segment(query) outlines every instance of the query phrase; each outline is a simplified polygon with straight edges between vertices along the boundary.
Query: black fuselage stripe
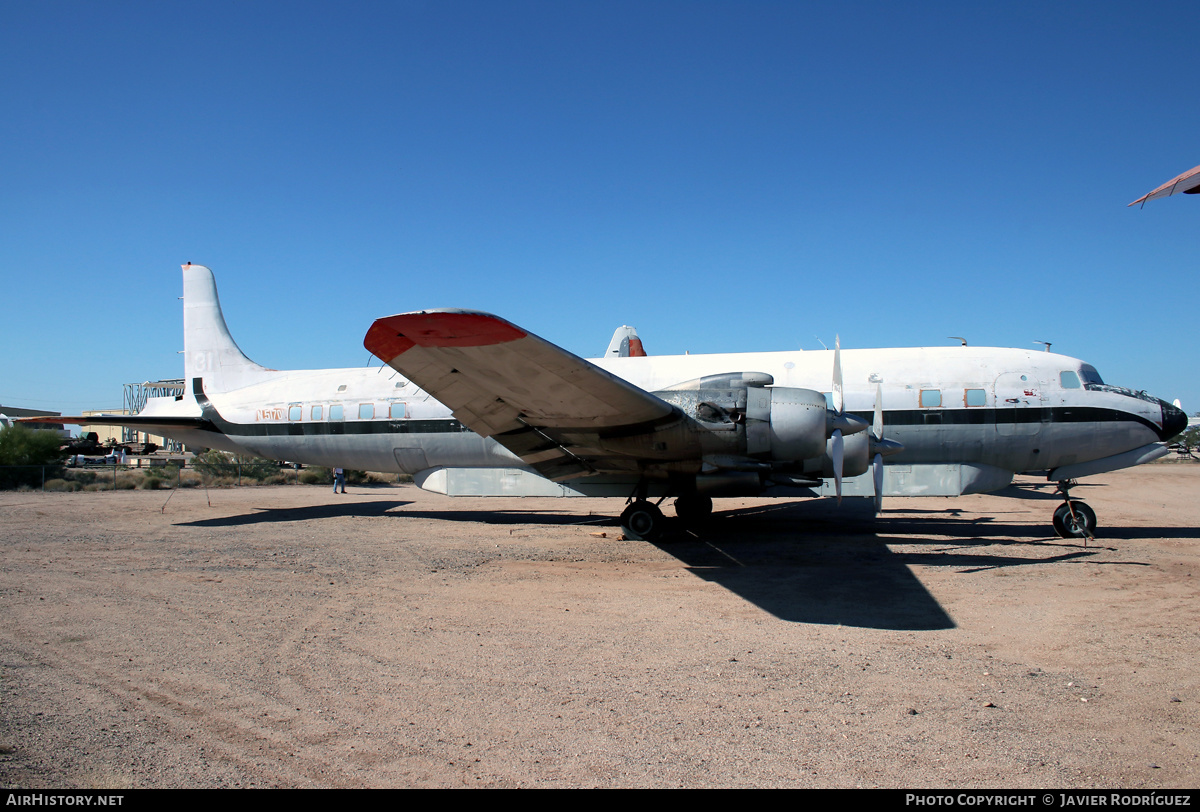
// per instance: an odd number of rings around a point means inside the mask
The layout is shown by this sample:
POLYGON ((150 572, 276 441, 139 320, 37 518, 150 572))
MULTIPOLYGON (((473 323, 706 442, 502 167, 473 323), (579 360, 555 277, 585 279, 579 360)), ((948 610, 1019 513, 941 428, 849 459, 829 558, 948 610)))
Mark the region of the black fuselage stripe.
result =
MULTIPOLYGON (((884 428, 902 426, 1028 424, 1033 423, 1051 424, 1132 422, 1142 424, 1161 437, 1162 429, 1146 418, 1115 409, 1077 406, 1042 407, 884 410, 884 428)), ((352 421, 234 423, 224 418, 203 392, 201 380, 197 377, 193 380, 195 397, 201 408, 203 417, 212 424, 212 429, 230 436, 322 436, 392 434, 465 433, 471 430, 454 418, 352 421)), ((870 423, 874 417, 871 411, 852 412, 870 423)), ((648 421, 646 427, 648 431, 675 415, 656 421, 648 421)))
MULTIPOLYGON (((1161 437, 1162 431, 1160 427, 1144 417, 1115 409, 1095 407, 1071 406, 1039 407, 935 409, 884 410, 884 429, 889 426, 963 425, 1040 424, 1104 423, 1134 422, 1145 426, 1161 437)), ((873 421, 873 411, 859 411, 853 413, 869 422, 873 421)))

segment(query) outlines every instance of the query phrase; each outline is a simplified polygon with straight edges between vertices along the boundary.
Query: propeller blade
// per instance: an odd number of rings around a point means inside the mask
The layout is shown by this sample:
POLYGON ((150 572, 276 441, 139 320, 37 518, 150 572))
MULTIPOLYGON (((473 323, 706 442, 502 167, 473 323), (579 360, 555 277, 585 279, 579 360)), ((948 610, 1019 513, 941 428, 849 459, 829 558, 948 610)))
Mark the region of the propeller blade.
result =
POLYGON ((872 433, 876 441, 883 439, 883 416, 882 403, 881 384, 877 384, 877 389, 875 399, 875 406, 872 433))
POLYGON ((835 347, 833 377, 833 387, 832 398, 834 411, 839 415, 843 414, 844 408, 843 383, 842 370, 840 356, 840 336, 835 336, 835 347))
POLYGON ((834 431, 832 438, 832 460, 834 472, 836 494, 838 503, 840 506, 842 495, 842 480, 844 452, 842 431, 839 429, 834 431))
POLYGON ((881 510, 882 506, 883 486, 883 477, 884 471, 882 454, 876 453, 872 462, 872 468, 874 491, 874 511, 877 515, 881 510))

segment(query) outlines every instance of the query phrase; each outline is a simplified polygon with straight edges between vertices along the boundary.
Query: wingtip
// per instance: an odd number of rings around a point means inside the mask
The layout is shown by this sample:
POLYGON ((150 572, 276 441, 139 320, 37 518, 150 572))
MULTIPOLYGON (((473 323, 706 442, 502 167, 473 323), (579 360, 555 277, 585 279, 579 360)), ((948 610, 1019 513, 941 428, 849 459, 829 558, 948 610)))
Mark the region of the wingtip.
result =
POLYGON ((485 346, 504 343, 526 337, 527 333, 509 322, 491 314, 464 310, 433 310, 400 314, 375 320, 364 339, 364 346, 376 356, 386 362, 415 346, 428 347, 466 347, 485 346))

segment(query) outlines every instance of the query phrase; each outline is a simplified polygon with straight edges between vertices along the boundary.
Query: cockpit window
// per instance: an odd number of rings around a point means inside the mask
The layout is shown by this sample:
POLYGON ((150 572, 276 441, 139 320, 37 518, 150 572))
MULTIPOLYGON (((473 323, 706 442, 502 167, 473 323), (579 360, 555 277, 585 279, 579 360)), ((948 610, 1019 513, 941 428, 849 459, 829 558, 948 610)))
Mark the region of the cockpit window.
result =
POLYGON ((1080 371, 1081 377, 1086 384, 1105 384, 1097 370, 1089 364, 1082 364, 1080 371))
POLYGON ((1062 388, 1067 389, 1077 389, 1081 388, 1081 382, 1077 372, 1066 370, 1060 373, 1060 380, 1062 388))
POLYGON ((1101 384, 1087 383, 1084 388, 1088 391, 1112 393, 1145 401, 1149 403, 1159 403, 1158 399, 1155 398, 1144 391, 1137 391, 1123 387, 1101 384))

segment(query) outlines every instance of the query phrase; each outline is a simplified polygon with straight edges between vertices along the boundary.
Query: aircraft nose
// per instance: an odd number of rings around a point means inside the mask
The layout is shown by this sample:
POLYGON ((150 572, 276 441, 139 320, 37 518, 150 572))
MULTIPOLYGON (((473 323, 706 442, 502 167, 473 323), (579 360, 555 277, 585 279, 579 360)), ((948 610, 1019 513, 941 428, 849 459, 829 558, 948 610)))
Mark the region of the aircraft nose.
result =
POLYGON ((1170 439, 1187 428, 1188 420, 1186 413, 1182 409, 1164 401, 1160 401, 1162 410, 1162 430, 1161 435, 1164 440, 1170 439))

